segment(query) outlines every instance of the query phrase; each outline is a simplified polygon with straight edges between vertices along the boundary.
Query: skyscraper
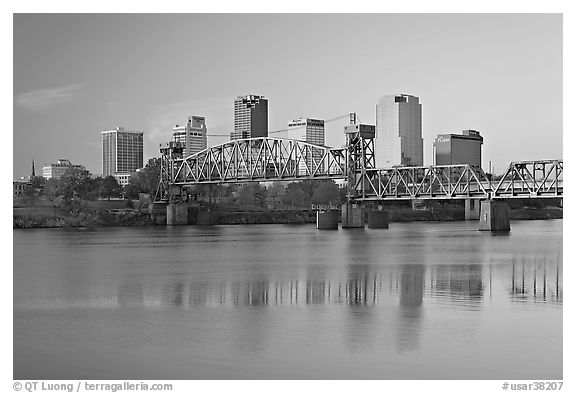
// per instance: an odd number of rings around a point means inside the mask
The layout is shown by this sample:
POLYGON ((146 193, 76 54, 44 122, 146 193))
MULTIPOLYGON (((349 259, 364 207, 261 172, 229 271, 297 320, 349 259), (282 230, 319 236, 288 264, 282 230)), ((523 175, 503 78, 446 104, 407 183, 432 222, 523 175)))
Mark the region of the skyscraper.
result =
POLYGON ((184 143, 184 156, 187 157, 207 148, 207 130, 205 122, 205 117, 195 116, 188 116, 188 122, 183 126, 176 125, 173 129, 173 142, 180 142, 184 143))
MULTIPOLYGON (((290 121, 288 125, 289 128, 287 138, 292 139, 299 140, 318 145, 325 145, 325 139, 324 120, 314 119, 309 118, 303 119, 300 116, 298 119, 290 121)), ((319 151, 312 151, 312 157, 307 158, 306 162, 300 162, 299 169, 302 174, 306 173, 306 165, 309 168, 313 168, 312 158, 318 164, 322 158, 322 153, 319 151)), ((320 165, 320 170, 323 170, 323 165, 320 165)))
POLYGON ((234 130, 230 135, 231 140, 238 139, 261 137, 268 137, 268 100, 263 96, 251 95, 237 97, 234 102, 234 130))
POLYGON ((325 137, 324 120, 313 119, 309 118, 303 119, 300 116, 299 118, 288 123, 288 138, 293 139, 300 140, 319 145, 325 145, 325 137))
POLYGON ((385 96, 380 99, 376 107, 375 161, 378 168, 388 168, 394 166, 423 166, 422 112, 422 106, 419 102, 419 97, 403 94, 385 96))
POLYGON ((103 161, 103 175, 106 176, 131 173, 143 167, 143 132, 126 130, 122 127, 116 127, 116 129, 107 131, 102 131, 103 161))

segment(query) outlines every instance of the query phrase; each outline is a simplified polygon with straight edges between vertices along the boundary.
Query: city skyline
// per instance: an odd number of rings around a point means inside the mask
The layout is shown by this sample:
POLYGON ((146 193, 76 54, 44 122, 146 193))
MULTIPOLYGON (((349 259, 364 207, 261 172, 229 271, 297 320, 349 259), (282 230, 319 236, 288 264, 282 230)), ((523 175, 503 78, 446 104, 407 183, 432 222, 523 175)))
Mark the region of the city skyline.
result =
MULTIPOLYGON (((269 98, 269 132, 286 128, 287 122, 300 116, 330 119, 355 111, 362 123, 375 124, 376 103, 381 96, 407 93, 421 98, 425 165, 433 164, 432 145, 437 135, 478 128, 484 137, 483 165, 486 170, 490 160, 497 171, 502 171, 513 160, 562 158, 562 14, 378 14, 326 15, 322 14, 154 15, 24 15, 14 15, 14 114, 13 177, 29 175, 31 159, 41 166, 64 156, 98 175, 101 155, 100 131, 118 126, 144 131, 144 165, 149 158, 159 156, 158 145, 171 139, 173 125, 192 112, 207 118, 209 146, 227 141, 233 128, 233 97, 254 92, 269 98), (202 26, 213 26, 215 33, 205 40, 187 35, 184 21, 202 26), (227 40, 230 32, 241 30, 256 43, 242 50, 227 40), (284 28, 297 19, 302 28, 287 35, 284 28), (180 55, 172 62, 166 62, 172 53, 180 55), (266 35, 250 34, 264 28, 266 35), (314 60, 303 64, 302 58, 314 60), (257 66, 248 59, 258 59, 257 66)), ((343 143, 346 118, 326 124, 326 146, 339 146, 343 143)))

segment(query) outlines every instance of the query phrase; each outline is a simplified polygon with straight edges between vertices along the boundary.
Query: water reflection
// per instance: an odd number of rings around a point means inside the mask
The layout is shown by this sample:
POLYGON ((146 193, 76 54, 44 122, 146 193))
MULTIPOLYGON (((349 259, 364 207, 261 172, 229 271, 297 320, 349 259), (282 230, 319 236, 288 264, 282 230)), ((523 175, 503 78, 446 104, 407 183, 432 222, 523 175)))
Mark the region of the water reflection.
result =
POLYGON ((324 304, 359 306, 373 306, 391 299, 397 299, 400 315, 407 318, 417 318, 421 311, 424 298, 429 297, 437 301, 448 302, 471 309, 480 307, 485 297, 490 297, 495 276, 499 277, 509 275, 509 297, 516 301, 562 302, 561 264, 551 267, 545 263, 536 263, 528 261, 516 261, 507 268, 497 265, 485 267, 481 265, 442 265, 430 266, 411 264, 396 266, 375 272, 367 265, 354 265, 338 278, 321 276, 316 272, 313 279, 297 280, 267 280, 263 278, 256 280, 223 282, 219 281, 169 279, 161 284, 159 292, 155 290, 153 285, 146 287, 144 283, 132 280, 119 282, 117 290, 117 306, 122 307, 159 304, 168 306, 187 307, 215 305, 238 307, 242 306, 259 307, 319 305, 324 304))
POLYGON ((484 295, 483 270, 483 265, 475 264, 473 265, 442 265, 438 266, 433 269, 431 295, 438 297, 447 297, 455 303, 463 302, 468 306, 473 306, 481 303, 484 295))
POLYGON ((514 260, 512 264, 512 270, 510 286, 508 292, 511 299, 515 301, 527 301, 544 302, 549 301, 562 302, 563 293, 561 275, 561 265, 559 261, 555 264, 551 266, 545 262, 540 262, 536 263, 531 261, 523 260, 518 261, 514 260))
POLYGON ((419 347, 419 337, 421 329, 422 307, 425 283, 425 267, 422 265, 405 265, 401 267, 400 282, 399 307, 399 317, 397 325, 397 347, 399 352, 411 351, 419 347))

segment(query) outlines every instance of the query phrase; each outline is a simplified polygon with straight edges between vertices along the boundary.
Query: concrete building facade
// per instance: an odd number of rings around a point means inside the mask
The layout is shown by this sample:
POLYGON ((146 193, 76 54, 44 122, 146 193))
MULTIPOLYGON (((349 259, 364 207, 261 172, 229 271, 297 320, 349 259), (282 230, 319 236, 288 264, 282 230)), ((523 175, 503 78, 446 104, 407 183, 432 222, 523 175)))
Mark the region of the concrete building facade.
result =
POLYGON ((264 96, 254 95, 238 96, 234 101, 234 130, 230 135, 230 140, 261 137, 268 137, 268 101, 264 96))
POLYGON ((301 140, 310 143, 323 146, 325 143, 325 127, 324 120, 308 118, 304 119, 300 116, 298 119, 290 121, 288 125, 289 128, 287 138, 292 139, 301 140))
POLYGON ((197 116, 188 116, 188 121, 185 126, 176 125, 173 129, 173 142, 180 142, 184 144, 184 157, 190 156, 207 148, 207 130, 205 117, 197 116))
MULTIPOLYGON (((288 125, 288 134, 286 138, 304 141, 316 145, 324 146, 325 142, 325 127, 324 120, 308 118, 304 119, 300 116, 298 119, 290 121, 288 125)), ((312 159, 317 163, 322 159, 322 153, 318 151, 312 152, 312 157, 309 157, 306 161, 299 164, 299 171, 302 175, 306 173, 306 167, 311 168, 313 167, 312 159)), ((321 165, 319 170, 323 170, 323 166, 321 165)))
POLYGON ((435 164, 440 165, 470 164, 480 167, 482 166, 482 157, 481 150, 483 142, 483 138, 477 130, 463 130, 461 135, 457 134, 439 134, 433 143, 435 164))
POLYGON ((381 97, 376 107, 376 126, 375 151, 376 167, 381 168, 389 168, 395 166, 423 166, 422 110, 422 106, 419 101, 419 97, 405 94, 397 94, 381 97))
POLYGON ((102 132, 103 162, 102 166, 103 172, 103 176, 113 176, 119 173, 131 173, 143 167, 143 132, 127 130, 122 127, 116 127, 116 129, 102 132))
POLYGON ((62 177, 68 170, 73 169, 78 169, 83 170, 86 168, 82 165, 73 164, 67 159, 62 159, 57 160, 57 163, 47 164, 43 166, 42 171, 42 176, 46 179, 58 179, 62 177))

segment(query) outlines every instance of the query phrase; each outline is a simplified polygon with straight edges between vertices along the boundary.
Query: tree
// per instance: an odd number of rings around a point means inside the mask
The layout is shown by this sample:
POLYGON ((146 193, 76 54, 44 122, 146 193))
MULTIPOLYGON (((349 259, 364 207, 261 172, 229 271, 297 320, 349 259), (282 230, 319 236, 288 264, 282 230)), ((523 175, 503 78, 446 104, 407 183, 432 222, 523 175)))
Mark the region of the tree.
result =
POLYGON ((122 187, 118 182, 116 178, 112 176, 106 176, 102 181, 100 191, 100 197, 103 198, 120 197, 123 191, 122 187))
POLYGON ((252 204, 255 205, 262 205, 265 201, 267 192, 265 187, 263 187, 258 183, 247 183, 242 185, 238 192, 238 198, 241 204, 246 205, 252 204))
POLYGON ((60 179, 60 188, 59 192, 64 198, 69 200, 73 197, 78 197, 83 198, 91 191, 92 181, 90 174, 90 172, 84 169, 70 168, 60 179))
POLYGON ((145 192, 149 193, 153 197, 156 192, 159 182, 160 178, 160 174, 161 158, 151 158, 146 165, 138 174, 134 184, 140 188, 140 192, 145 192))
POLYGON ((313 204, 338 204, 340 201, 340 192, 339 188, 333 181, 329 180, 329 181, 324 182, 317 188, 313 194, 311 199, 313 204))
POLYGON ((287 184, 286 191, 282 197, 282 202, 287 205, 294 207, 299 207, 305 205, 310 199, 308 195, 304 191, 299 183, 294 182, 294 183, 287 184))
POLYGON ((276 205, 276 203, 280 201, 281 198, 285 191, 285 185, 281 182, 273 182, 271 186, 267 189, 267 193, 268 197, 271 202, 272 205, 276 205))

